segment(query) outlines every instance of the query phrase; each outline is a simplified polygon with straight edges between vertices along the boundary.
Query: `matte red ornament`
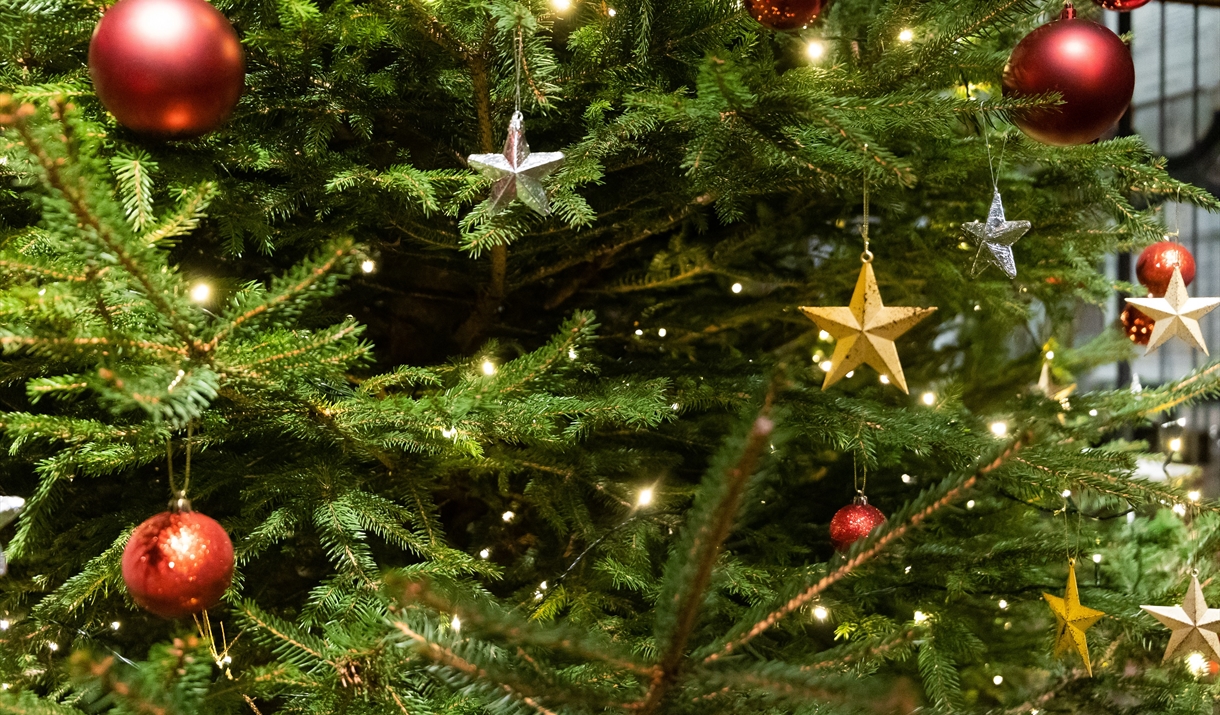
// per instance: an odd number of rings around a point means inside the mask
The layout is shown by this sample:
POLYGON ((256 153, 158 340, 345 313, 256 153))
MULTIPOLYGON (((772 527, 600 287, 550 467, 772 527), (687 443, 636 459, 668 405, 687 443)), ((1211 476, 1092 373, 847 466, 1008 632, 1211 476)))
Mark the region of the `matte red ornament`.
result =
POLYGON ((1175 267, 1180 268, 1184 282, 1188 287, 1196 275, 1196 265, 1193 255, 1184 245, 1171 241, 1163 241, 1152 244, 1143 250, 1136 261, 1136 275, 1139 282, 1148 289, 1152 297, 1161 297, 1165 295, 1175 267))
POLYGON ((831 520, 829 529, 831 538, 836 549, 841 551, 845 550, 853 543, 866 536, 877 526, 887 521, 885 515, 878 509, 868 504, 865 496, 859 496, 852 505, 846 506, 837 511, 831 520))
POLYGON ((1134 344, 1146 346, 1149 342, 1152 331, 1155 325, 1155 321, 1132 305, 1126 304, 1121 313, 1120 318, 1126 335, 1134 344))
POLYGON ((744 0, 746 10, 754 19, 767 28, 775 30, 790 30, 804 27, 816 19, 829 4, 829 0, 744 0))
POLYGON ((234 553, 230 539, 219 523, 205 515, 189 511, 168 511, 153 516, 136 528, 125 548, 122 560, 122 576, 134 601, 147 611, 168 618, 177 618, 192 614, 215 605, 231 584, 234 567, 234 553))
POLYGON ((244 81, 244 57, 238 37, 228 20, 205 0, 120 0, 105 13, 95 30, 90 44, 88 62, 96 93, 103 104, 121 124, 138 133, 166 138, 191 138, 212 131, 230 115, 242 92, 244 81))
POLYGON ((1003 92, 1006 97, 1020 98, 1058 92, 1063 104, 1013 113, 1014 122, 1029 136, 1042 143, 1060 146, 1085 144, 1098 138, 1119 120, 1130 103, 1134 91, 1135 72, 1130 52, 1118 36, 1102 25, 1076 17, 1070 3, 1058 19, 1037 28, 1018 43, 1011 55, 1003 75, 1003 92))
POLYGON ((1123 12, 1132 10, 1141 7, 1152 0, 1094 0, 1095 4, 1109 10, 1123 12))

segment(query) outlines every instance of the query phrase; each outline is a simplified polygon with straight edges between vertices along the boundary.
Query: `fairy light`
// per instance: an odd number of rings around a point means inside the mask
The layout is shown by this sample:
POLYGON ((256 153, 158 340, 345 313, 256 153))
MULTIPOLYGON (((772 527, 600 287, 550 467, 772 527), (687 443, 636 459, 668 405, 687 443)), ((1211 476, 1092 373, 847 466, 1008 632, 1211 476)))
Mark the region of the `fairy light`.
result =
POLYGON ((807 44, 805 50, 806 54, 810 60, 816 61, 821 59, 825 55, 826 51, 825 45, 821 42, 817 40, 810 40, 807 44))
POLYGON ((1133 524, 1135 520, 1136 516, 1134 511, 1127 512, 1126 519, 1128 524, 1133 524))
POLYGON ((914 37, 914 32, 910 29, 903 29, 898 36, 899 41, 906 43, 908 43, 912 41, 914 37))
POLYGON ((376 269, 376 262, 370 259, 365 259, 361 264, 361 270, 366 274, 373 273, 376 269))
POLYGON ((608 8, 607 13, 609 17, 615 17, 617 13, 615 9, 613 8, 608 8))
POLYGON ((904 568, 904 574, 909 574, 911 571, 912 567, 909 565, 904 568))
POLYGON ((461 621, 458 615, 454 615, 450 623, 451 629, 455 632, 460 632, 461 628, 461 621))
POLYGON ((452 439, 456 436, 457 432, 456 428, 443 428, 442 431, 442 436, 447 439, 452 439))
POLYGON ((848 372, 845 377, 849 379, 853 377, 854 375, 854 370, 848 372))
POLYGON ((48 647, 52 652, 56 652, 59 648, 59 644, 55 642, 50 642, 49 644, 48 642, 48 647))
POLYGON ((0 619, 0 631, 7 631, 11 626, 11 622, 7 619, 0 619))
POLYGON ((824 606, 818 605, 813 610, 813 614, 815 618, 820 621, 825 621, 829 616, 829 611, 824 606))
POLYGON ((1065 489, 1061 492, 1061 496, 1066 499, 1071 497, 1072 493, 1070 489, 1065 489))
POLYGON ((731 285, 731 291, 735 294, 739 294, 742 292, 743 288, 742 284, 738 282, 731 285))
POLYGON ((992 681, 994 685, 998 686, 1002 684, 1004 680, 1003 676, 998 674, 993 677, 992 681))
POLYGON ((1200 677, 1208 673, 1208 663, 1206 658, 1200 652, 1191 652, 1186 660, 1186 664, 1189 671, 1196 677, 1200 677))
POLYGON ((1095 564, 1099 564, 1102 562, 1103 558, 1102 554, 1098 553, 1094 553, 1092 556, 1092 559, 1095 564))
POLYGON ((197 303, 204 303, 208 302, 212 294, 212 289, 210 285, 206 283, 201 282, 196 284, 191 288, 190 293, 191 299, 197 303))
POLYGON ((553 10, 558 13, 564 13, 571 9, 572 4, 570 0, 551 0, 550 4, 553 10))
POLYGON ((1002 610, 1007 610, 1009 603, 1004 599, 1000 599, 998 603, 998 607, 1002 610))
POLYGON ((479 557, 485 560, 489 559, 491 552, 489 548, 483 548, 479 553, 479 557))
POLYGON ((911 475, 905 473, 900 476, 901 481, 905 484, 909 484, 913 481, 911 475))
POLYGON ((664 328, 660 328, 657 333, 659 337, 664 338, 667 334, 667 330, 664 328))
POLYGON ((997 421, 990 424, 990 430, 995 437, 1002 438, 1006 436, 1008 432, 1008 426, 1006 422, 1001 421, 997 421))
POLYGON ((1196 502, 1200 501, 1201 497, 1201 492, 1198 490, 1190 490, 1187 495, 1192 502, 1196 502))
POLYGON ((122 625, 120 621, 113 621, 110 625, 111 629, 115 631, 119 631, 122 625))
POLYGON ((890 379, 887 374, 882 374, 878 377, 881 384, 886 385, 890 384, 890 379))
POLYGON ((966 506, 967 509, 973 509, 976 504, 975 500, 972 499, 967 501, 966 506))
POLYGON ((652 487, 642 488, 637 497, 637 507, 643 507, 647 506, 652 503, 654 494, 652 487))
POLYGON ((1089 416, 1094 417, 1098 416, 1098 410, 1094 409, 1092 409, 1088 412, 1089 416))
POLYGON ((1185 504, 1173 504, 1172 511, 1179 516, 1185 516, 1187 510, 1185 504))
POLYGON ((921 399, 924 404, 928 406, 933 406, 936 400, 936 395, 932 392, 926 392, 922 395, 921 399))
POLYGON ((824 330, 820 330, 818 335, 818 339, 822 341, 829 341, 832 337, 830 333, 824 330))
POLYGON ((1048 360, 1052 360, 1056 357, 1054 351, 1047 351, 1044 357, 1048 360))
POLYGON ((1183 444, 1181 437, 1176 437, 1169 440, 1169 448, 1171 452, 1180 452, 1182 448, 1183 444))
POLYGON ((485 360, 482 364, 482 371, 485 375, 490 376, 496 374, 496 365, 489 360, 485 360))
POLYGON ((827 360, 822 362, 819 366, 821 370, 825 372, 829 372, 833 367, 833 361, 827 360))
POLYGON ((502 520, 506 523, 512 522, 516 515, 513 511, 509 510, 510 511, 505 511, 502 515, 502 520))
POLYGON ((576 360, 578 356, 577 350, 573 347, 568 349, 568 358, 571 360, 576 360))
POLYGON ((924 623, 928 620, 928 616, 924 612, 916 610, 913 615, 913 619, 916 624, 920 624, 924 623))

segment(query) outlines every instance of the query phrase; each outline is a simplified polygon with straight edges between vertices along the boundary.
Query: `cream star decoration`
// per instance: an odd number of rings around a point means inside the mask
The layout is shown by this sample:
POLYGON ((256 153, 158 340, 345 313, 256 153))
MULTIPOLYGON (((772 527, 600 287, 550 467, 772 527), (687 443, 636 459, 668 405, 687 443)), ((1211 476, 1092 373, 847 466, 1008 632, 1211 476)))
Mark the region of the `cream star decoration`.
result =
POLYGON ((1162 660, 1168 660, 1176 651, 1191 652, 1200 652, 1212 661, 1220 660, 1220 636, 1216 635, 1220 628, 1220 609, 1208 608, 1201 586, 1196 576, 1192 576, 1191 583, 1180 606, 1140 606, 1173 632, 1162 660))
POLYGON ((1175 267, 1174 272, 1163 298, 1128 298, 1127 302, 1137 307, 1156 322, 1149 340, 1146 355, 1152 352, 1172 337, 1176 337, 1209 355, 1198 321, 1200 318, 1220 305, 1220 298, 1192 298, 1187 295, 1185 283, 1179 267, 1175 267))
POLYGON ((484 176, 493 180, 489 201, 491 214, 499 213, 515 198, 543 216, 549 215, 550 210, 546 192, 541 180, 558 169, 564 159, 563 152, 547 152, 531 153, 524 132, 521 113, 517 112, 512 116, 502 154, 476 154, 468 157, 469 164, 484 176))
POLYGON ((894 342, 899 337, 936 310, 936 308, 900 307, 883 306, 871 262, 862 266, 849 307, 800 307, 802 312, 838 341, 831 359, 832 367, 827 373, 822 388, 828 388, 859 365, 866 364, 885 375, 906 394, 908 389, 894 342))
POLYGON ((997 266, 1011 278, 1015 278, 1017 271, 1011 246, 1031 228, 1030 221, 1006 221, 1000 192, 996 188, 986 222, 973 221, 962 225, 963 229, 970 234, 979 247, 972 271, 976 275, 979 271, 979 258, 984 257, 988 262, 997 266))
POLYGON ((1035 389, 1048 398, 1061 403, 1066 410, 1068 399, 1077 387, 1076 383, 1064 386, 1058 386, 1054 384, 1051 372, 1051 367, 1050 360, 1043 360, 1041 373, 1035 389))
MULTIPOLYGON (((3 528, 16 519, 23 509, 26 501, 20 497, 10 496, 0 496, 0 528, 3 528)), ((0 548, 0 576, 4 576, 7 572, 7 564, 4 553, 3 548, 0 548)))
POLYGON ((1056 656, 1070 649, 1075 650, 1082 657, 1087 673, 1092 676, 1091 664, 1085 631, 1106 614, 1101 611, 1085 607, 1080 604, 1076 577, 1073 563, 1069 563, 1069 572, 1064 598, 1047 593, 1043 594, 1056 620, 1056 631, 1054 652, 1056 656))

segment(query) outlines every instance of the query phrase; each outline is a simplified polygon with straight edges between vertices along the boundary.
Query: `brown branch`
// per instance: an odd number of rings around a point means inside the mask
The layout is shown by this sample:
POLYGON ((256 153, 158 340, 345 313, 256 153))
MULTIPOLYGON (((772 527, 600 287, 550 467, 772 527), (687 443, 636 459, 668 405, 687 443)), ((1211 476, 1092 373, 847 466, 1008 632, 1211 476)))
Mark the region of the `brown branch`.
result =
POLYGON ((745 634, 729 642, 720 650, 706 657, 702 663, 711 663, 729 655, 755 638, 804 605, 849 574, 857 567, 877 556, 888 547, 937 511, 951 503, 964 492, 973 487, 980 477, 992 472, 1024 447, 1019 439, 992 462, 981 468, 973 475, 958 486, 946 492, 944 496, 915 514, 904 524, 887 532, 868 548, 848 560, 807 589, 757 623, 745 634))

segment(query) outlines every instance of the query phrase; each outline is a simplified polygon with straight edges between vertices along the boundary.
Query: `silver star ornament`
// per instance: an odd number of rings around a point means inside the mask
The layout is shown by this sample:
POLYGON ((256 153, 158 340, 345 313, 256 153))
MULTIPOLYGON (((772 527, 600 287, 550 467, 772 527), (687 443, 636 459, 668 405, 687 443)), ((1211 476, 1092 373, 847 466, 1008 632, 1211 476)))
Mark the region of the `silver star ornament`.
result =
POLYGON ((502 211, 516 198, 540 215, 546 216, 551 213, 546 192, 541 180, 558 169, 563 162, 564 156, 562 152, 545 152, 531 153, 525 137, 522 113, 515 112, 510 122, 502 154, 475 154, 468 158, 469 165, 493 181, 488 208, 493 215, 502 211))
POLYGON ((982 257, 989 263, 995 265, 1005 272, 1009 278, 1015 278, 1017 274, 1016 265, 1011 246, 1031 228, 1030 221, 1006 221, 1000 193, 996 188, 986 222, 974 221, 962 224, 962 228, 969 233, 979 248, 972 271, 976 275, 980 270, 978 258, 982 257))
MULTIPOLYGON (((12 522, 18 517, 25 505, 25 500, 19 497, 5 496, 0 496, 0 528, 3 528, 12 522)), ((7 563, 5 559, 4 551, 0 547, 0 576, 4 576, 7 572, 7 563)))

